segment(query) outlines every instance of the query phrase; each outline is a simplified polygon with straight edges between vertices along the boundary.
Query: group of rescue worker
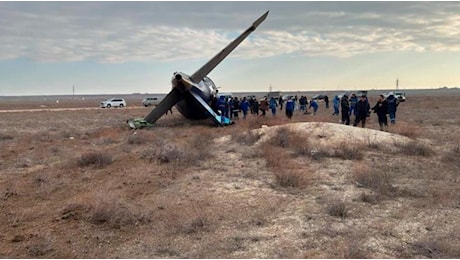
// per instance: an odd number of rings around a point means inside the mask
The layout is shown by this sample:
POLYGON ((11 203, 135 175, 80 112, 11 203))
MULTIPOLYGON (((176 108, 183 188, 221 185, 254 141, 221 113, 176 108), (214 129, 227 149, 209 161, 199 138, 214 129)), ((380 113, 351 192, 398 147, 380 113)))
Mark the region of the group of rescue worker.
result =
MULTIPOLYGON (((253 116, 265 116, 266 112, 270 110, 273 116, 275 116, 278 108, 285 111, 286 116, 291 119, 295 110, 297 109, 305 114, 316 114, 319 107, 317 101, 313 99, 308 101, 306 96, 296 97, 298 96, 289 96, 286 101, 281 97, 277 98, 271 97, 269 99, 265 96, 260 102, 254 97, 244 98, 220 96, 222 97, 212 99, 211 104, 212 109, 217 113, 225 117, 232 119, 239 119, 239 114, 241 111, 245 120, 249 111, 253 116), (312 108, 312 112, 307 111, 312 108)), ((388 124, 387 115, 389 115, 391 125, 396 123, 396 111, 400 101, 395 97, 393 92, 390 92, 388 96, 380 95, 375 105, 371 108, 367 97, 364 93, 358 96, 352 92, 350 98, 346 92, 340 98, 337 94, 333 99, 333 105, 334 111, 332 115, 339 115, 339 110, 341 113, 341 124, 350 125, 351 120, 351 116, 354 116, 353 126, 358 126, 359 124, 364 128, 366 124, 366 120, 370 115, 372 111, 377 114, 380 130, 387 131, 388 124)), ((329 109, 329 99, 327 95, 323 97, 326 109, 329 109)))
POLYGON ((363 93, 359 98, 353 93, 349 98, 347 92, 340 98, 336 95, 333 100, 334 106, 334 111, 333 115, 338 115, 339 105, 341 109, 341 123, 348 125, 350 125, 350 116, 353 115, 355 120, 354 121, 353 126, 357 126, 359 123, 364 129, 367 117, 369 117, 372 111, 377 114, 380 130, 387 131, 388 124, 387 115, 389 115, 391 124, 396 124, 396 113, 399 102, 398 98, 395 97, 393 92, 390 92, 387 98, 383 94, 379 95, 378 99, 375 105, 371 109, 367 96, 363 93))

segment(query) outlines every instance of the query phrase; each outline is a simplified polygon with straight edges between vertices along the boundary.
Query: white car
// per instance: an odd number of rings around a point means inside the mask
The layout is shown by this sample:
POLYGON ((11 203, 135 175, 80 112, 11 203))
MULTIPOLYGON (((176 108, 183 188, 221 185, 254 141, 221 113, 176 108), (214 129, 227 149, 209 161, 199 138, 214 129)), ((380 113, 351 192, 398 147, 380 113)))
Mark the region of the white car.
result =
POLYGON ((146 107, 151 106, 156 106, 161 102, 162 98, 158 97, 147 97, 142 100, 142 105, 146 107))
POLYGON ((120 108, 125 107, 126 107, 126 101, 122 98, 113 98, 105 101, 103 101, 100 103, 100 107, 103 108, 120 107, 120 108))
MULTIPOLYGON (((406 101, 405 92, 393 92, 393 94, 399 101, 400 102, 404 102, 406 101)), ((385 93, 383 94, 386 99, 389 96, 390 92, 389 93, 385 93)))

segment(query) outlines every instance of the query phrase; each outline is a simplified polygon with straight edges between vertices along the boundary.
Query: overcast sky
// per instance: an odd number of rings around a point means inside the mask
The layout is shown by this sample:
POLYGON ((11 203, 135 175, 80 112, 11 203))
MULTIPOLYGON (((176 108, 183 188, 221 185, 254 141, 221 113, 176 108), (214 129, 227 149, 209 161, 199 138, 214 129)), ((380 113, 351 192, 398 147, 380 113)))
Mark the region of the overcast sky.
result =
POLYGON ((178 71, 191 74, 223 48, 265 12, 271 10, 264 23, 209 75, 222 91, 268 91, 271 84, 273 90, 292 91, 348 89, 387 89, 395 87, 396 78, 399 78, 400 88, 431 88, 460 85, 460 2, 455 2, 0 2, 0 95, 26 95, 71 94, 73 84, 78 94, 169 93, 172 73, 178 71))

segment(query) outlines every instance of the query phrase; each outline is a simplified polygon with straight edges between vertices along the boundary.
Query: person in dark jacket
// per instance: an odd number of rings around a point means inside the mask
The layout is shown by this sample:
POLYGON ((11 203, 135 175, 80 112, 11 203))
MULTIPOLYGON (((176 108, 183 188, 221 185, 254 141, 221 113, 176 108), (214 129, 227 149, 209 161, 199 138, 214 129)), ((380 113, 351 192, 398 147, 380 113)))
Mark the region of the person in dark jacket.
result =
POLYGON ((210 105, 214 112, 217 113, 218 113, 219 108, 218 105, 218 101, 216 96, 212 96, 211 99, 210 105))
POLYGON ((355 109, 355 120, 353 126, 357 126, 361 121, 361 125, 363 129, 365 126, 367 116, 368 117, 370 110, 370 106, 368 101, 365 95, 361 95, 360 99, 359 100, 356 104, 355 109))
POLYGON ((257 116, 259 115, 259 103, 257 99, 254 99, 253 104, 254 115, 257 116))
POLYGON ((329 97, 326 95, 325 94, 324 99, 326 109, 329 109, 329 97))
POLYGON ((279 106, 280 106, 280 110, 283 110, 283 107, 284 101, 281 95, 278 100, 279 106))
POLYGON ((238 119, 239 119, 240 104, 240 100, 239 102, 238 97, 236 97, 232 99, 231 110, 231 114, 233 114, 233 118, 238 119))
POLYGON ((387 120, 388 104, 386 100, 385 99, 384 95, 380 95, 378 100, 374 107, 372 108, 373 112, 377 114, 380 128, 381 131, 387 131, 388 124, 387 120))
POLYGON ((350 113, 349 115, 350 109, 350 105, 348 99, 348 97, 345 93, 341 99, 341 106, 342 120, 342 124, 350 125, 350 113))
POLYGON ((395 124, 396 114, 397 108, 399 104, 399 100, 394 96, 393 92, 390 92, 389 95, 386 100, 387 100, 388 108, 388 112, 391 124, 395 124))

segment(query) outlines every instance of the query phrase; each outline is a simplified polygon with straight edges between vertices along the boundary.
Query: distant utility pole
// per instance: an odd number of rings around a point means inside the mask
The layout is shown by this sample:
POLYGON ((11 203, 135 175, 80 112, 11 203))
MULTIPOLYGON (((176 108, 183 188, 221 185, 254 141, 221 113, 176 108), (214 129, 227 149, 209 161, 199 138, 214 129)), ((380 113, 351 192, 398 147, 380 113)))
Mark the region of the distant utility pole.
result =
POLYGON ((270 83, 269 88, 269 93, 273 92, 272 91, 272 85, 270 83))
POLYGON ((75 99, 75 88, 74 84, 72 89, 73 93, 73 99, 75 99))
POLYGON ((399 90, 399 80, 397 77, 396 82, 396 90, 399 90))

